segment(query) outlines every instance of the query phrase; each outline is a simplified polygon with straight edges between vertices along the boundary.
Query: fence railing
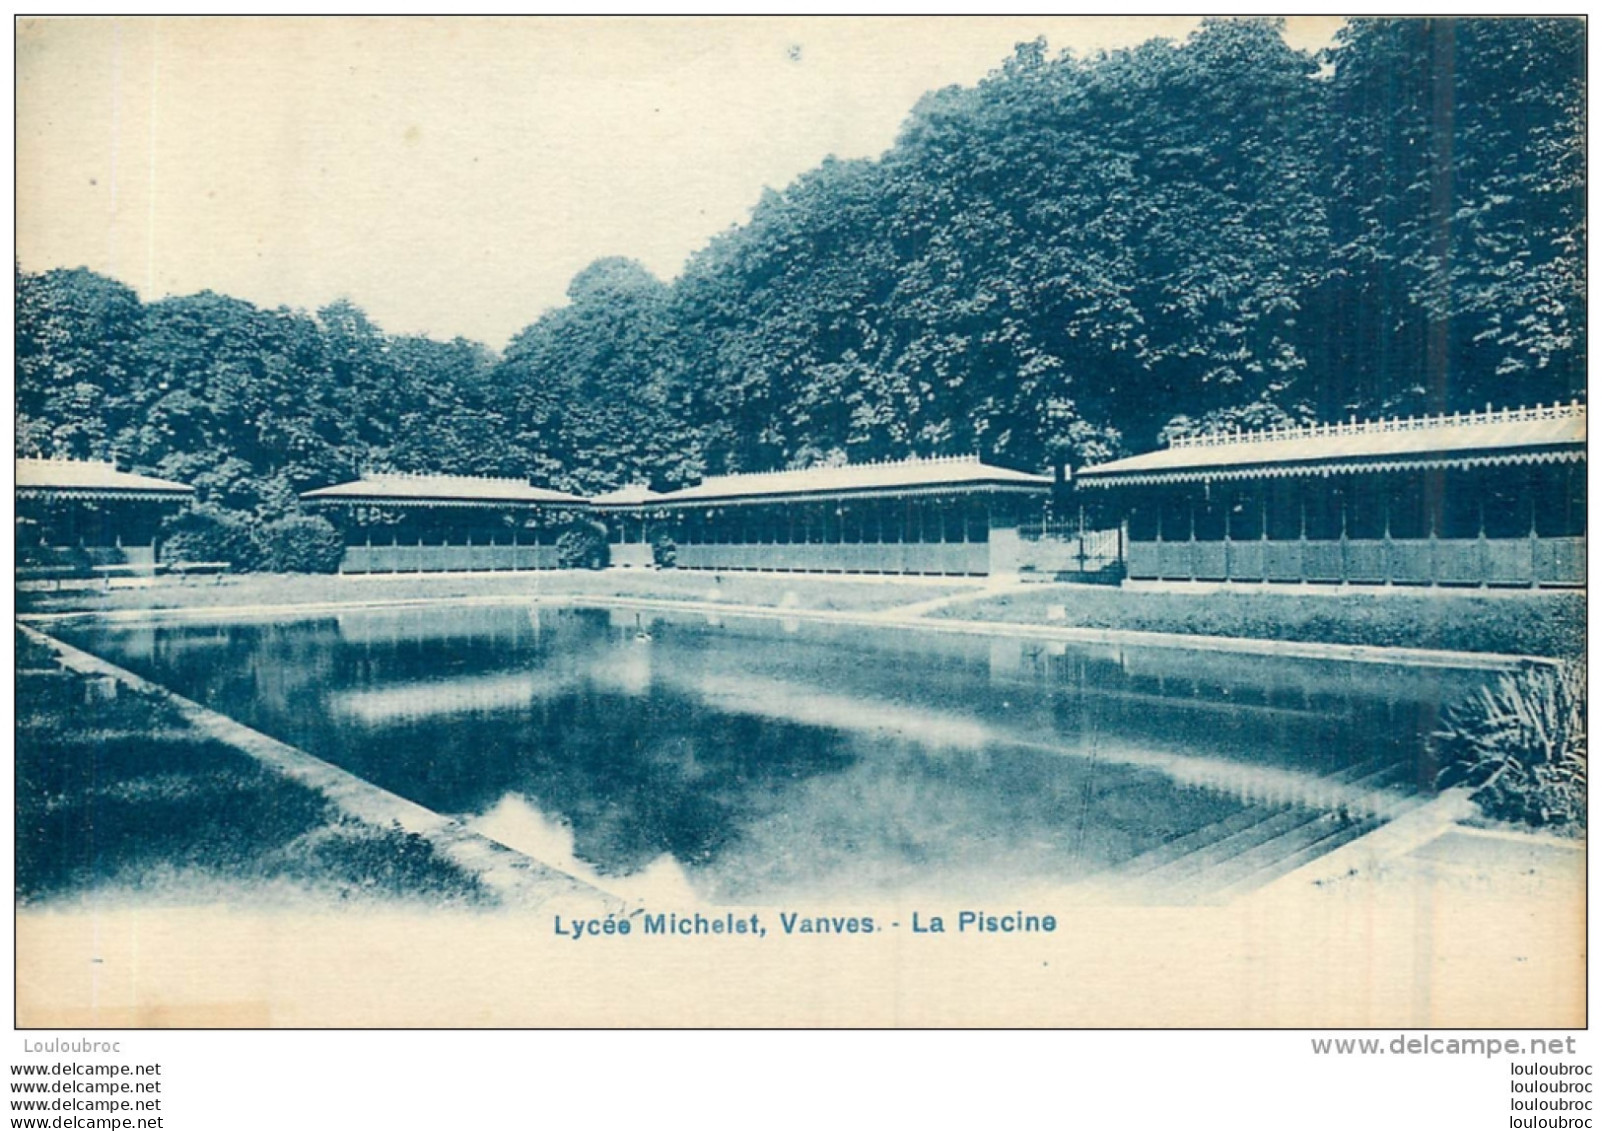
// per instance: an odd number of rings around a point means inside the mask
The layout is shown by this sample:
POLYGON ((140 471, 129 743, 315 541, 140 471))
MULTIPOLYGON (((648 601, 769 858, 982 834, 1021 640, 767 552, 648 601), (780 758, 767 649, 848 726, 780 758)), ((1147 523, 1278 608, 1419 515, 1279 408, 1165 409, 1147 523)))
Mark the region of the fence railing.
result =
POLYGON ((1294 441, 1336 436, 1350 436, 1400 432, 1425 431, 1456 427, 1513 424, 1558 420, 1584 421, 1587 406, 1575 400, 1567 404, 1558 403, 1515 408, 1401 418, 1397 417, 1304 425, 1290 425, 1257 430, 1211 432, 1171 438, 1168 447, 1175 449, 1280 441, 1294 441))

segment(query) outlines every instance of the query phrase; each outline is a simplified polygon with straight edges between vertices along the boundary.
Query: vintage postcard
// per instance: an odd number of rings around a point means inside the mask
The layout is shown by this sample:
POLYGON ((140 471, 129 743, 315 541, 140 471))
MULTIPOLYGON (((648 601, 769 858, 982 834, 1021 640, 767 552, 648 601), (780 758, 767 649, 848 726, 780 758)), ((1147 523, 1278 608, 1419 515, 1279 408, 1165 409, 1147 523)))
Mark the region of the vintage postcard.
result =
POLYGON ((1582 1029, 1586 1026, 1586 24, 1578 18, 364 18, 22 19, 16 23, 15 527, 15 1026, 27 1030, 703 1027, 1582 1029))

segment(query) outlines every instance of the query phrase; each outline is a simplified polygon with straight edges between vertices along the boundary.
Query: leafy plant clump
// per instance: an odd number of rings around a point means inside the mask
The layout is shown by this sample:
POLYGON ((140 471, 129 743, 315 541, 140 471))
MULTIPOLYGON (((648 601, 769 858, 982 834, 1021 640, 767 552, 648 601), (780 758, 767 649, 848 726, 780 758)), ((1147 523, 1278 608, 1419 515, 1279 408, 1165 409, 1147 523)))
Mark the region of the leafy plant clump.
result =
POLYGON ((317 573, 328 574, 337 572, 344 553, 343 538, 327 519, 317 516, 290 516, 264 526, 260 532, 261 568, 271 572, 317 573))
POLYGON ((1585 726, 1585 665, 1579 662, 1552 664, 1528 662, 1445 712, 1441 729, 1432 736, 1432 746, 1441 767, 1437 779, 1437 787, 1469 786, 1474 800, 1489 817, 1581 836, 1586 828, 1587 762, 1585 726))
POLYGON ((238 514, 210 504, 197 504, 163 521, 160 557, 167 562, 228 562, 235 571, 248 571, 259 567, 261 550, 251 524, 238 514))
POLYGON ((673 568, 676 564, 677 556, 677 544, 671 536, 664 532, 657 535, 652 543, 653 562, 658 568, 663 569, 673 568))
POLYGON ((328 520, 319 516, 292 515, 261 525, 247 515, 210 504, 197 504, 164 522, 160 556, 166 562, 227 562, 235 572, 316 573, 336 573, 344 552, 343 538, 328 520))

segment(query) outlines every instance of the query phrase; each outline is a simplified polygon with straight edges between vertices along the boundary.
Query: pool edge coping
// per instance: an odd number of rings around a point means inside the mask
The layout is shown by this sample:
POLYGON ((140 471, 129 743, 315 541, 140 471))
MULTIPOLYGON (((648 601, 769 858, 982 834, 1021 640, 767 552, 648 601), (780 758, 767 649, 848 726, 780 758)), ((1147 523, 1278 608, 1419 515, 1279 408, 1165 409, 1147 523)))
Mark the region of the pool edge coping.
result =
POLYGON ((380 609, 543 606, 557 608, 622 608, 668 610, 710 616, 726 616, 902 628, 952 634, 1013 637, 1068 643, 1192 650, 1351 662, 1498 671, 1529 663, 1549 665, 1561 662, 1558 658, 1516 654, 1211 635, 909 615, 897 610, 838 610, 584 594, 509 594, 448 597, 401 598, 274 605, 204 606, 15 614, 17 624, 28 626, 86 621, 112 624, 289 619, 380 609))

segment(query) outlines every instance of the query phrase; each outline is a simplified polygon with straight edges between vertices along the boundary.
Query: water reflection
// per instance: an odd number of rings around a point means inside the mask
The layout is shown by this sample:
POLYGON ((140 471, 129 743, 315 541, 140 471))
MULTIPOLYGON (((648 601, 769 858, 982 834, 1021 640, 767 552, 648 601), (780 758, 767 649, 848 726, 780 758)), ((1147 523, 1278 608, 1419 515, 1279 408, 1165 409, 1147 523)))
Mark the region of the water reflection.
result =
POLYGON ((536 698, 550 698, 571 690, 579 681, 575 674, 548 677, 543 672, 465 677, 448 682, 411 681, 379 688, 338 692, 329 696, 329 709, 337 716, 353 717, 370 726, 438 715, 473 714, 525 707, 536 698))
POLYGON ((1087 647, 861 627, 597 610, 411 608, 271 624, 83 628, 74 642, 430 808, 464 817, 488 835, 620 891, 695 892, 703 899, 756 902, 889 891, 988 895, 1141 869, 1150 855, 1193 843, 1217 854, 1241 841, 1252 862, 1303 857, 1327 835, 1327 815, 1349 835, 1407 808, 1433 773, 1419 755, 1439 709, 1485 679, 1482 673, 1170 650, 1087 647))
POLYGON ((469 827, 480 834, 588 882, 601 886, 631 902, 665 906, 685 906, 700 898, 679 862, 666 852, 640 870, 628 875, 598 873, 591 862, 578 856, 572 828, 547 817, 518 794, 507 794, 489 811, 468 821, 469 827))

